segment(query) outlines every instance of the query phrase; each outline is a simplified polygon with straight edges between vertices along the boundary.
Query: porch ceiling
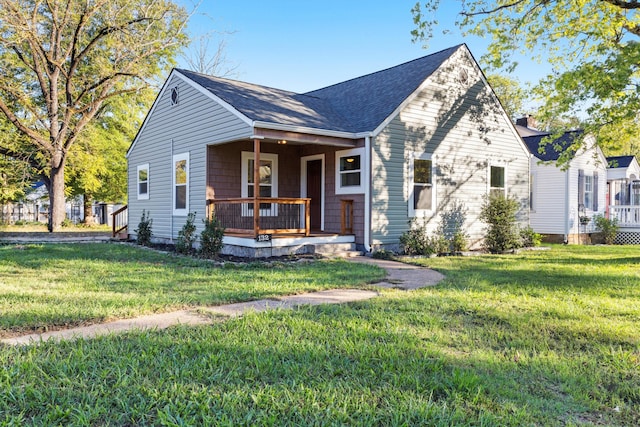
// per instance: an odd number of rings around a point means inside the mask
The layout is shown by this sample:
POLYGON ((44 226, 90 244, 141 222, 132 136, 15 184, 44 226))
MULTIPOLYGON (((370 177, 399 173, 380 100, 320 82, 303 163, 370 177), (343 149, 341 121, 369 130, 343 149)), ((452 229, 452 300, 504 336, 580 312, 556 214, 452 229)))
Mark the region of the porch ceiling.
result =
POLYGON ((270 129, 256 128, 254 130, 254 135, 260 137, 264 138, 263 142, 269 142, 286 141, 287 144, 308 144, 325 145, 342 147, 355 148, 362 139, 355 139, 304 133, 270 129))

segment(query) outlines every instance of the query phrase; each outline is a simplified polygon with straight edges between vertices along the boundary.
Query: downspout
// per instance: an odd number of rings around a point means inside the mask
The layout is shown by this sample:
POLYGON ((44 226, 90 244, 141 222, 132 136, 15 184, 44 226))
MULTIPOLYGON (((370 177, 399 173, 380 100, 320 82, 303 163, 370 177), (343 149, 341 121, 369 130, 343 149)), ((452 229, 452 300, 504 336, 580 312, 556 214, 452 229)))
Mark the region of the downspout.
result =
POLYGON ((365 175, 365 181, 364 186, 365 190, 364 199, 364 245, 366 253, 370 253, 372 249, 371 246, 371 179, 372 175, 371 158, 371 136, 365 136, 365 165, 367 165, 367 172, 365 175))
MULTIPOLYGON (((171 196, 170 209, 170 242, 172 243, 174 242, 173 235, 173 211, 174 205, 173 196, 171 196)), ((172 175, 174 175, 176 171, 172 171, 174 167, 173 162, 174 144, 174 140, 172 137, 170 147, 171 151, 169 159, 170 159, 170 166, 169 170, 170 170, 172 175)), ((173 177, 170 185, 173 187, 173 177)), ((172 193, 176 189, 172 188, 172 193)))
POLYGON ((565 201, 564 212, 565 224, 564 243, 567 244, 569 243, 570 227, 570 216, 569 218, 570 212, 569 208, 570 202, 570 197, 569 190, 570 188, 569 183, 570 179, 569 168, 565 172, 565 201))

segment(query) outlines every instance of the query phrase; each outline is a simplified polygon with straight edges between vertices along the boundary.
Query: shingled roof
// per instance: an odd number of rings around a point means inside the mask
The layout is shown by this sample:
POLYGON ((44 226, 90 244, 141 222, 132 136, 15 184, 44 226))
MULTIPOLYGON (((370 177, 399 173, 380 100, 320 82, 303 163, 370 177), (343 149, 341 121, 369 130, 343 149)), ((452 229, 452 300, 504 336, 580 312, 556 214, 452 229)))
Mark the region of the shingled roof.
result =
POLYGON ((538 159, 544 161, 553 161, 558 160, 559 156, 572 144, 573 144, 575 139, 581 136, 583 132, 579 129, 574 131, 568 131, 558 138, 546 144, 543 153, 539 152, 540 143, 543 139, 552 135, 551 133, 540 133, 536 135, 523 137, 522 138, 530 152, 538 159), (559 146, 559 150, 555 148, 559 146))
POLYGON ((607 157, 608 168, 624 168, 629 167, 635 156, 631 155, 627 155, 625 156, 613 156, 607 157))
POLYGON ((204 88, 234 108, 252 121, 298 126, 318 129, 356 133, 374 130, 437 69, 456 51, 463 45, 458 45, 424 57, 390 68, 320 89, 302 94, 228 79, 209 76, 182 69, 175 70, 204 88))

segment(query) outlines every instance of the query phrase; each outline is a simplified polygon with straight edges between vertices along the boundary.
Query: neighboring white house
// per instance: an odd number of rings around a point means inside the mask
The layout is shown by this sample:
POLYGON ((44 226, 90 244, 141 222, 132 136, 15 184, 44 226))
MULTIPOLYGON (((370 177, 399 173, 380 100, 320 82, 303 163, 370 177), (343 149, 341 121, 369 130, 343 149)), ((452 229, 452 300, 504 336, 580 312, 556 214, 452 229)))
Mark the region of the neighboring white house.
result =
POLYGON ((423 218, 431 231, 435 230, 442 212, 459 203, 467 209, 466 231, 474 245, 480 244, 486 226, 478 218, 485 194, 497 191, 516 198, 522 206, 517 216, 523 224, 528 223, 529 187, 529 154, 466 45, 459 45, 394 67, 303 94, 176 69, 171 72, 128 151, 129 233, 133 233, 144 209, 153 220, 153 239, 168 241, 175 239, 190 213, 196 213, 195 225, 202 230, 204 217, 214 213, 226 228, 224 252, 253 256, 266 256, 323 249, 323 245, 338 244, 368 252, 380 247, 397 248, 401 234, 406 231, 412 218, 423 218))
POLYGON ((586 136, 584 145, 574 154, 566 168, 557 167, 557 161, 561 153, 582 135, 581 131, 569 131, 553 141, 546 141, 552 137, 550 133, 538 131, 528 123, 529 117, 517 121, 516 128, 532 154, 531 163, 530 194, 530 225, 537 232, 544 235, 545 241, 572 243, 589 241, 587 236, 596 231, 593 218, 597 215, 605 215, 607 204, 607 160, 593 138, 586 136))
POLYGON ((616 242, 624 244, 640 244, 640 166, 635 156, 628 155, 626 156, 617 156, 607 157, 608 166, 607 173, 608 197, 607 213, 609 217, 617 219, 620 227, 616 242))

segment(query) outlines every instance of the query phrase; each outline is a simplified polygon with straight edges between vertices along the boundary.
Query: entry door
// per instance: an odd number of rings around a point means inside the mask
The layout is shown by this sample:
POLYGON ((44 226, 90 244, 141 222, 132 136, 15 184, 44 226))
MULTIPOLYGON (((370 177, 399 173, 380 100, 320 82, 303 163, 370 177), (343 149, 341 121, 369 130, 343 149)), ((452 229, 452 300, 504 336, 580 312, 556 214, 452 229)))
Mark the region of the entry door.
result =
POLYGON ((307 197, 311 198, 310 205, 310 228, 313 230, 320 230, 322 226, 321 222, 322 212, 322 159, 307 161, 306 191, 307 197))

